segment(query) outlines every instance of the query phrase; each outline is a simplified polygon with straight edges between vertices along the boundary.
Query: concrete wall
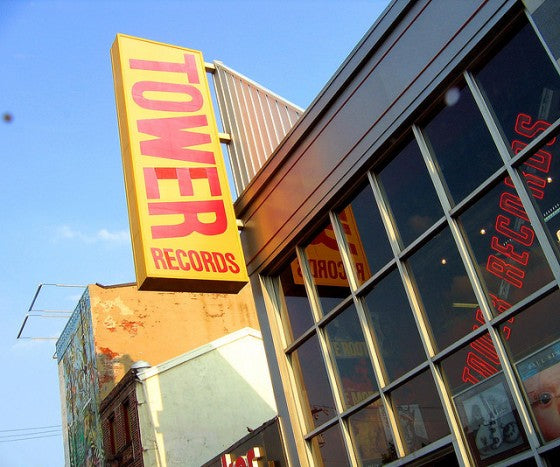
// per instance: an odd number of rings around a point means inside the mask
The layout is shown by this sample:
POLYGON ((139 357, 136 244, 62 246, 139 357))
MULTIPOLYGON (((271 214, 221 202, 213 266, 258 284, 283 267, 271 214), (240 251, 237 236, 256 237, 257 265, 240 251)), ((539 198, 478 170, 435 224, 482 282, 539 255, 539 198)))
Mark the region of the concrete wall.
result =
POLYGON ((144 464, 154 466, 179 465, 201 465, 249 433, 248 428, 255 429, 276 415, 276 409, 260 332, 246 328, 229 335, 156 367, 138 372, 137 397, 143 447, 145 451, 144 464))
POLYGON ((247 286, 237 294, 211 294, 138 291, 135 285, 104 287, 97 285, 90 285, 89 290, 97 366, 101 398, 103 399, 124 375, 135 361, 144 360, 155 365, 187 352, 218 338, 245 327, 259 328, 250 287, 247 286))

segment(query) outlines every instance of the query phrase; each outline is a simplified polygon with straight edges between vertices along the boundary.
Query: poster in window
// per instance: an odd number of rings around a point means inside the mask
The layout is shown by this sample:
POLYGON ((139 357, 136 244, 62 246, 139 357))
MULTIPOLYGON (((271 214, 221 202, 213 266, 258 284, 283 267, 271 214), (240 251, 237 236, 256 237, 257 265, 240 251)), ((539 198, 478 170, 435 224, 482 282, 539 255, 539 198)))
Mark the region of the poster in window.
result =
POLYGON ((531 407, 533 414, 545 441, 549 441, 560 437, 560 342, 555 342, 525 359, 516 366, 523 382, 531 407))
POLYGON ((527 441, 516 409, 507 389, 501 373, 481 383, 456 396, 455 401, 469 446, 477 465, 485 466, 506 458, 528 447, 527 441))

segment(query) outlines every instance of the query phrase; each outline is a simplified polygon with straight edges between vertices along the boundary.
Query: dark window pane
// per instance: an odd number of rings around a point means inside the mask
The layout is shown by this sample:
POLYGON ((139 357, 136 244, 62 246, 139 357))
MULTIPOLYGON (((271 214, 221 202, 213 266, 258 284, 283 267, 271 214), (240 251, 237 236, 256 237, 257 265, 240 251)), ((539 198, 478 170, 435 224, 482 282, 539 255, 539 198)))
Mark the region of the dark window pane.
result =
POLYGON ((392 211, 403 245, 408 245, 431 226, 438 219, 442 216, 442 209, 418 147, 415 141, 411 141, 378 175, 385 193, 386 199, 392 211))
POLYGON ((523 0, 530 13, 537 27, 556 60, 560 60, 560 28, 557 27, 560 23, 560 3, 556 0, 541 0, 537 2, 530 0, 523 0))
POLYGON ((448 446, 433 453, 431 453, 419 459, 408 464, 412 467, 428 466, 433 467, 452 467, 459 466, 458 460, 453 448, 453 446, 448 446))
POLYGON ((560 335, 560 320, 558 315, 560 308, 560 292, 556 291, 509 320, 501 329, 501 335, 512 358, 516 362, 532 354, 557 340, 560 335))
POLYGON ((302 335, 301 334, 312 326, 313 322, 312 314, 309 301, 305 291, 302 274, 297 259, 290 261, 290 265, 281 272, 279 277, 283 295, 285 306, 282 307, 282 320, 287 334, 292 341, 302 335))
POLYGON ((392 258, 392 253, 382 221, 370 186, 368 184, 339 215, 353 261, 359 285, 363 283, 392 258))
POLYGON ((455 87, 448 90, 444 99, 446 106, 424 127, 424 132, 446 182, 448 190, 455 202, 459 202, 501 166, 501 160, 487 128, 468 88, 464 87, 460 88, 455 87))
MULTIPOLYGON (((560 196, 560 145, 558 138, 554 138, 529 157, 521 167, 521 176, 534 199, 543 217, 552 237, 560 243, 560 196)), ((518 132, 517 138, 514 142, 514 152, 517 153, 524 149, 531 141, 550 126, 548 122, 541 120, 534 121, 531 117, 525 115, 527 124, 535 126, 539 130, 532 132, 518 132)))
POLYGON ((389 379, 395 379, 422 362, 426 358, 408 300, 398 272, 394 270, 380 281, 365 297, 365 305, 385 367, 389 379), (407 351, 403 353, 402 348, 403 341, 407 346, 407 351))
POLYGON ((325 467, 341 467, 350 466, 345 446, 343 442, 342 436, 339 425, 336 424, 311 439, 311 447, 316 464, 325 467))
POLYGON ((450 231, 446 228, 432 239, 409 259, 409 263, 425 312, 430 324, 435 341, 440 350, 454 342, 472 330, 474 312, 472 310, 477 308, 478 304, 450 231))
POLYGON ((507 458, 528 448, 527 440, 518 414, 502 374, 500 373, 471 388, 455 397, 455 402, 471 454, 478 465, 488 465, 507 458))
MULTIPOLYGON (((476 77, 492 108, 508 142, 512 143, 517 138, 516 125, 518 130, 524 126, 518 123, 518 115, 526 115, 534 119, 541 119, 553 121, 560 117, 560 79, 549 58, 530 25, 526 23, 509 41, 481 70, 476 73, 476 77)), ((524 131, 530 131, 527 125, 524 131)))
POLYGON ((353 444, 357 452, 357 456, 362 466, 375 466, 384 464, 396 459, 397 455, 384 408, 380 400, 377 400, 360 411, 352 415, 348 419, 348 424, 353 444))
POLYGON ((297 381, 298 381, 303 405, 308 426, 310 429, 327 421, 335 415, 334 403, 317 337, 313 335, 294 351, 291 355, 292 368, 297 381))
POLYGON ((346 408, 356 404, 373 394, 378 389, 366 344, 358 319, 355 307, 352 305, 326 326, 326 333, 334 359, 339 381, 342 387, 343 399, 346 408))
POLYGON ((322 310, 324 314, 328 313, 331 309, 338 305, 342 300, 350 295, 350 290, 347 277, 344 269, 339 249, 337 244, 332 226, 329 224, 305 249, 305 253, 313 278, 319 298, 322 310))
POLYGON ((511 185, 511 180, 507 179, 494 188, 460 217, 465 232, 467 236, 483 279, 490 294, 496 314, 523 299, 553 279, 552 274, 545 260, 544 255, 516 191, 511 185))
POLYGON ((392 392, 391 397, 399 422, 401 433, 407 453, 413 452, 445 436, 450 432, 433 379, 429 371, 426 371, 392 392))

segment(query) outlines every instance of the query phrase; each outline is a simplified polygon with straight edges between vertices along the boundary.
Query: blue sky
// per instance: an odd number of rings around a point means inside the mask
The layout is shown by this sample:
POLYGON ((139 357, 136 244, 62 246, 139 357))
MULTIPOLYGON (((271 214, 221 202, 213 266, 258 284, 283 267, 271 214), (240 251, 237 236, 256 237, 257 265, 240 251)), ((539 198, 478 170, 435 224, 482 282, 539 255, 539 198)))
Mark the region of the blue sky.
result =
MULTIPOLYGON (((287 0, 283 1, 93 0, 2 0, 0 8, 0 116, 7 112, 14 116, 10 123, 0 119, 0 154, 2 217, 0 232, 0 257, 4 265, 0 270, 0 353, 3 369, 0 387, 0 467, 46 467, 64 465, 62 438, 56 431, 61 422, 57 367, 54 355, 54 341, 15 340, 38 283, 84 284, 93 283, 112 284, 134 281, 109 50, 117 32, 200 50, 206 61, 218 60, 305 109, 390 1, 287 0)), ((77 289, 48 289, 37 308, 73 309, 81 292, 77 289)), ((34 318, 23 335, 44 336, 56 334, 63 320, 34 318)))

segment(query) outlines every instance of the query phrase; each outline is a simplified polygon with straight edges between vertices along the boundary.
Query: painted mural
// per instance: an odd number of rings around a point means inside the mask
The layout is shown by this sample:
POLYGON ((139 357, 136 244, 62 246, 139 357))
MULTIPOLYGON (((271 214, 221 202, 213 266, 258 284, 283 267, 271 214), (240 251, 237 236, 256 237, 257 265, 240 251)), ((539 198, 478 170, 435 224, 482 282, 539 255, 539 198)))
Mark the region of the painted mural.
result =
POLYGON ((57 344, 57 355, 59 364, 62 368, 64 391, 66 395, 66 422, 68 430, 68 453, 71 466, 100 466, 104 465, 103 442, 99 410, 99 397, 94 344, 91 319, 89 291, 86 289, 57 344))

